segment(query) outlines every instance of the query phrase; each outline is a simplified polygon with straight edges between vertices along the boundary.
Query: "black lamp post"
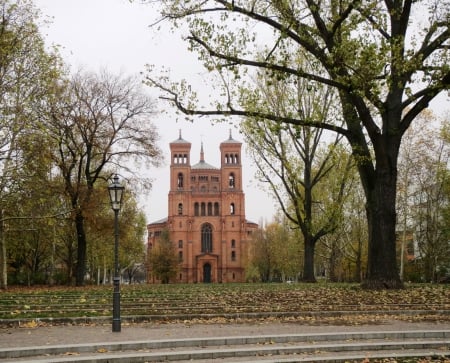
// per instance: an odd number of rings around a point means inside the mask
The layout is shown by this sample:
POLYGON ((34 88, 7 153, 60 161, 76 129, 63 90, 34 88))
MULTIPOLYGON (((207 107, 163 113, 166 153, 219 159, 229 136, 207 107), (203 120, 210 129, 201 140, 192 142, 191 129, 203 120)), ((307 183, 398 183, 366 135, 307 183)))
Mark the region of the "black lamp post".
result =
POLYGON ((109 194, 112 208, 114 211, 115 216, 114 229, 115 233, 114 254, 114 273, 113 282, 114 286, 113 297, 113 309, 112 332, 121 332, 120 304, 120 280, 118 260, 119 233, 118 220, 118 214, 120 210, 122 201, 123 192, 125 188, 119 181, 119 178, 116 174, 113 178, 113 181, 108 187, 109 194))

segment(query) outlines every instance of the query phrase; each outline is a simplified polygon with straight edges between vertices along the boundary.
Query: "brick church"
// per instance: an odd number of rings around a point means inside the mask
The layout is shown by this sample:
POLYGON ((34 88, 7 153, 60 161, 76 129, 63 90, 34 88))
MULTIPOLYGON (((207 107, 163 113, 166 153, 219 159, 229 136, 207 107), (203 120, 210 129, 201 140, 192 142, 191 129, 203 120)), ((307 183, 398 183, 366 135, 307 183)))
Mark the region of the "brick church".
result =
MULTIPOLYGON (((191 165, 191 143, 183 139, 180 131, 179 138, 170 143, 171 160, 170 171, 170 190, 168 196, 168 218, 148 224, 148 252, 158 244, 158 239, 163 229, 167 229, 178 255, 179 263, 179 270, 177 278, 171 282, 188 283, 208 283, 245 282, 245 267, 247 262, 249 243, 253 231, 258 228, 258 224, 247 221, 245 215, 245 196, 242 186, 241 142, 234 140, 230 132, 229 138, 220 144, 221 163, 220 168, 211 165, 206 162, 202 143, 200 153, 200 160, 195 164, 191 165)), ((159 282, 152 274, 150 265, 149 284, 159 282)))

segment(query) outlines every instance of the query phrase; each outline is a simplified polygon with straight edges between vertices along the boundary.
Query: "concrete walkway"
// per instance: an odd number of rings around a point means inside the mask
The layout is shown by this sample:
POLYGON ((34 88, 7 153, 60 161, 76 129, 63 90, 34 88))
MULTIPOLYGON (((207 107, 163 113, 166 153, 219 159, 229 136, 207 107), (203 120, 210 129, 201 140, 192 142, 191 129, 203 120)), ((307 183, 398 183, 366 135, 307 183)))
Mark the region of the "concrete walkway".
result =
POLYGON ((122 324, 122 331, 113 333, 110 324, 106 325, 46 326, 27 326, 16 328, 0 328, 0 348, 24 347, 54 345, 112 342, 121 342, 193 338, 265 335, 300 334, 306 334, 350 332, 385 331, 436 330, 450 330, 450 322, 410 322, 390 320, 377 324, 351 325, 308 325, 296 323, 282 323, 271 321, 252 323, 197 324, 168 323, 122 324))

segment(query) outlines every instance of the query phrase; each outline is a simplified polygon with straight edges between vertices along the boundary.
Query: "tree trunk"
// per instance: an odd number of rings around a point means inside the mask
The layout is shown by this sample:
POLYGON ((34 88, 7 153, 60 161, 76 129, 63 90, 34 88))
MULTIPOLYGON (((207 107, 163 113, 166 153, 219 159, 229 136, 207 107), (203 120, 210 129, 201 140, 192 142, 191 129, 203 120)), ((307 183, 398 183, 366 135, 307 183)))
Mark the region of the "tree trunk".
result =
POLYGON ((359 282, 361 282, 362 276, 362 243, 361 239, 358 239, 358 248, 356 254, 355 268, 354 281, 359 282))
POLYGON ((366 190, 367 203, 366 207, 368 224, 368 267, 366 280, 362 284, 363 288, 376 289, 395 289, 404 287, 399 276, 396 258, 396 235, 395 231, 396 223, 396 198, 397 166, 396 142, 390 138, 389 142, 385 142, 383 147, 381 153, 386 154, 381 157, 378 154, 375 179, 371 184, 372 188, 366 190), (387 159, 390 162, 382 162, 387 159))
POLYGON ((337 273, 336 273, 338 257, 338 251, 336 246, 337 244, 335 240, 333 239, 331 247, 331 251, 329 259, 328 267, 329 271, 329 278, 330 282, 337 282, 338 280, 337 273))
POLYGON ((373 124, 369 111, 365 110, 367 114, 355 110, 355 101, 362 101, 358 97, 352 98, 344 92, 340 92, 341 102, 349 132, 347 136, 353 152, 357 165, 366 200, 366 209, 368 228, 368 261, 366 278, 361 286, 368 289, 393 289, 402 288, 403 284, 399 276, 396 258, 396 211, 397 169, 398 157, 402 135, 400 124, 402 113, 401 102, 402 92, 398 91, 391 94, 390 99, 386 104, 385 112, 382 116, 382 124, 381 128, 373 124), (360 121, 371 126, 369 135, 366 135, 360 121), (365 138, 370 136, 370 144, 365 138), (372 144, 372 150, 368 147, 372 144))
POLYGON ((6 246, 6 242, 4 236, 3 210, 0 209, 0 289, 5 290, 7 289, 7 263, 6 246))
POLYGON ((312 282, 312 283, 316 282, 314 271, 314 261, 315 245, 315 241, 313 238, 309 237, 305 239, 304 261, 303 278, 304 283, 305 282, 312 282))
POLYGON ((76 286, 84 286, 84 280, 86 272, 86 251, 87 249, 86 236, 84 228, 84 218, 81 211, 76 211, 75 221, 77 236, 77 253, 76 276, 76 286))

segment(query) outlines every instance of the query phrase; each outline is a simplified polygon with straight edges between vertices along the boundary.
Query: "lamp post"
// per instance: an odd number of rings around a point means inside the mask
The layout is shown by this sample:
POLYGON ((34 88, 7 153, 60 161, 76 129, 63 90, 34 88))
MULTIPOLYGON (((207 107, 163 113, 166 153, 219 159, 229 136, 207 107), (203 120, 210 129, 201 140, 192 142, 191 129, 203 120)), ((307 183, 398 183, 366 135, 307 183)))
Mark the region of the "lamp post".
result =
POLYGON ((114 228, 115 237, 114 250, 114 272, 113 283, 114 287, 113 296, 113 309, 112 332, 121 332, 120 304, 120 280, 118 260, 119 233, 118 220, 118 214, 120 210, 122 201, 123 192, 125 188, 119 181, 119 178, 116 174, 113 178, 113 182, 108 186, 109 196, 110 196, 111 206, 113 210, 115 215, 114 228))

